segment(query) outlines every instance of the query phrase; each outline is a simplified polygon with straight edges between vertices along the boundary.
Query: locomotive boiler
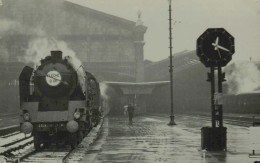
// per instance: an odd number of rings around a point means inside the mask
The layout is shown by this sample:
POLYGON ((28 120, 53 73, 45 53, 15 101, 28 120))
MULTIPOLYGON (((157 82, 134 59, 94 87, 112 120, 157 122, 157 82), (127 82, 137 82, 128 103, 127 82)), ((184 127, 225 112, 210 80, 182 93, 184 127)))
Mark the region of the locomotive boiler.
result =
POLYGON ((48 145, 53 142, 58 143, 64 143, 69 144, 74 148, 91 129, 94 126, 98 123, 101 117, 100 102, 100 91, 99 84, 93 75, 85 70, 81 67, 76 68, 71 62, 71 57, 62 57, 62 51, 51 51, 51 56, 48 56, 44 59, 42 59, 40 65, 35 69, 26 66, 22 71, 19 78, 20 106, 20 119, 21 131, 27 134, 32 133, 34 140, 34 145, 35 149, 40 149, 41 144, 48 145), (79 73, 79 68, 82 68, 81 73, 79 73))

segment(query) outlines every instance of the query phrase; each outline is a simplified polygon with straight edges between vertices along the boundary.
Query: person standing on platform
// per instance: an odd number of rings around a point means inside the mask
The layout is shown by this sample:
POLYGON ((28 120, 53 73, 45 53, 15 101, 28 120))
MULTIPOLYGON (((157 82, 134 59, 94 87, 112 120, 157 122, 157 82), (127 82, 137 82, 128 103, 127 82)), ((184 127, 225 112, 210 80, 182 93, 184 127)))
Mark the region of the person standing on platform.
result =
POLYGON ((127 116, 127 111, 128 113, 127 109, 128 111, 128 105, 125 104, 123 108, 124 110, 124 115, 127 116))
POLYGON ((131 104, 129 104, 128 107, 127 111, 128 111, 129 122, 132 123, 132 121, 134 113, 134 106, 131 104))

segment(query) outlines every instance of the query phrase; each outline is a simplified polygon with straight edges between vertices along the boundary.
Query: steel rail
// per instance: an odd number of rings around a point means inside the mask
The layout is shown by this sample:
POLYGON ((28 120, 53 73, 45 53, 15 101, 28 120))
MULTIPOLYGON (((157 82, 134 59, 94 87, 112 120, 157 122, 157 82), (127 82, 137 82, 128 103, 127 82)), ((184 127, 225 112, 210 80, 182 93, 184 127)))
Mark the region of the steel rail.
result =
POLYGON ((33 143, 33 139, 32 141, 26 142, 25 144, 19 145, 15 147, 10 148, 4 151, 0 152, 0 155, 8 156, 11 155, 12 152, 22 149, 26 146, 33 143))
MULTIPOLYGON (((235 125, 235 126, 248 127, 252 126, 252 122, 250 121, 243 121, 239 120, 239 117, 235 118, 237 117, 231 117, 233 118, 227 117, 226 116, 223 122, 226 124, 235 125)), ((189 114, 185 113, 187 114, 181 114, 184 116, 194 117, 198 117, 204 119, 204 120, 208 120, 209 120, 209 122, 211 117, 209 117, 210 115, 193 114, 189 114)))
POLYGON ((32 137, 33 136, 29 136, 24 138, 8 143, 1 146, 2 147, 7 147, 15 144, 28 139, 32 137))
POLYGON ((2 138, 7 138, 12 136, 17 135, 21 133, 20 131, 17 131, 3 136, 0 137, 2 138))
POLYGON ((11 126, 5 127, 0 129, 0 135, 1 137, 9 134, 20 130, 20 125, 13 125, 15 126, 11 126))

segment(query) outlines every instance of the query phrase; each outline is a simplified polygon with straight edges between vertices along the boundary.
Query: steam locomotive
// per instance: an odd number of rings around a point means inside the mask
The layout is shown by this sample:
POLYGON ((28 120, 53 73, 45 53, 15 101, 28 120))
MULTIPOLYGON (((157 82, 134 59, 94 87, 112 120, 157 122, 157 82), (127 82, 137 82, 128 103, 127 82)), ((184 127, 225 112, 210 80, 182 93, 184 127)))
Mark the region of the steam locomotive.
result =
POLYGON ((94 76, 90 73, 86 71, 82 67, 80 75, 79 71, 80 67, 76 69, 76 68, 71 62, 71 57, 62 57, 62 51, 51 51, 51 56, 48 56, 44 59, 42 59, 40 65, 34 69, 25 65, 22 71, 19 78, 20 108, 20 121, 21 131, 26 134, 32 133, 34 140, 34 145, 35 149, 40 149, 41 144, 48 145, 54 142, 58 143, 63 143, 70 144, 73 148, 78 144, 91 129, 94 126, 98 124, 101 118, 100 95, 100 89, 99 84, 94 76))

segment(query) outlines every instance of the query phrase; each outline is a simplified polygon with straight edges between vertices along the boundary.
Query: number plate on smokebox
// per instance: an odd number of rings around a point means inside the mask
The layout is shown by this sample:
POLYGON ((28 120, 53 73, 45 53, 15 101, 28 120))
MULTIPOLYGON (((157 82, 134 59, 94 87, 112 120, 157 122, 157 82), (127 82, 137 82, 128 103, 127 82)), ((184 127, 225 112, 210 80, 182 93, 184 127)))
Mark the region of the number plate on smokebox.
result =
POLYGON ((58 127, 62 127, 60 128, 65 127, 65 124, 38 124, 37 127, 41 128, 45 128, 58 127))

